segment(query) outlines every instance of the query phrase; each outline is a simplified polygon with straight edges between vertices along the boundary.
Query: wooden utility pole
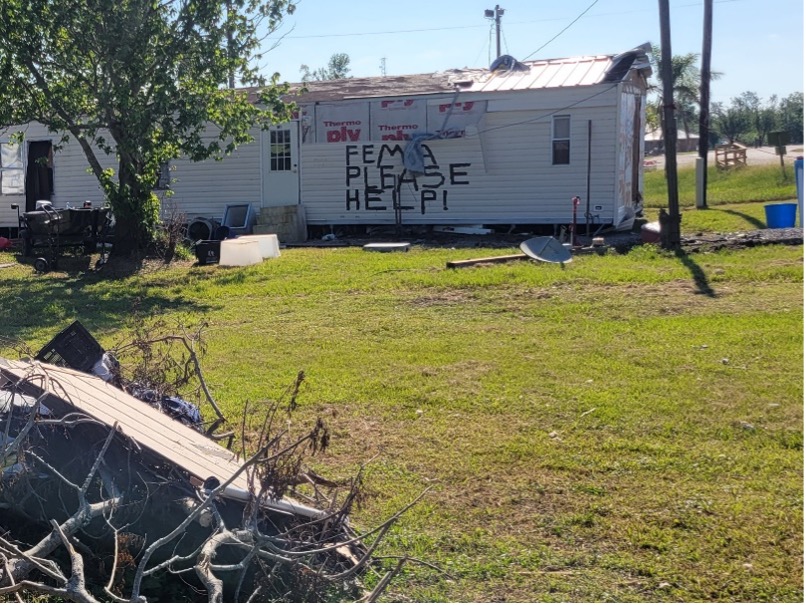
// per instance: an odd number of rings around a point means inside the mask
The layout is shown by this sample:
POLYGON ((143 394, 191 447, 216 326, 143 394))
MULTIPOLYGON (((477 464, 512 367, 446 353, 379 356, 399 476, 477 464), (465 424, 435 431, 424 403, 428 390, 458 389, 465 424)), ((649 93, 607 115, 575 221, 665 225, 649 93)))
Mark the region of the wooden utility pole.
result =
POLYGON ((699 140, 698 145, 699 165, 698 163, 697 202, 697 208, 707 208, 707 174, 710 125, 710 92, 713 8, 713 0, 704 0, 703 37, 700 90, 699 140))
POLYGON ((665 161, 665 170, 668 194, 668 213, 662 209, 660 214, 661 240, 662 246, 667 249, 678 249, 680 245, 680 223, 681 219, 679 211, 677 169, 676 153, 677 133, 673 88, 669 1, 665 0, 659 0, 661 39, 661 78, 663 90, 663 106, 665 161))

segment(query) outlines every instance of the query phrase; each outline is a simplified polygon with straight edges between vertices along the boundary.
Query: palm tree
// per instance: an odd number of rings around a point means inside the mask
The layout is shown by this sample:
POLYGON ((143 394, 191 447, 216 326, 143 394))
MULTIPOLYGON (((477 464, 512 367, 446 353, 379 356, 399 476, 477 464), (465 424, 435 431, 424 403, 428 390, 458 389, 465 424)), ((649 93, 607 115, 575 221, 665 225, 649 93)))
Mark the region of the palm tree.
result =
MULTIPOLYGON (((699 65, 699 53, 688 53, 683 55, 673 55, 671 59, 672 85, 674 102, 677 115, 681 122, 687 138, 690 134, 690 126, 698 120, 698 109, 701 79, 699 65)), ((662 112, 662 83, 657 84, 651 84, 649 90, 656 93, 655 110, 658 116, 662 132, 662 112)), ((650 58, 654 73, 660 73, 661 52, 659 46, 653 44, 650 58)), ((718 72, 711 72, 710 76, 712 80, 718 79, 722 74, 718 72)))

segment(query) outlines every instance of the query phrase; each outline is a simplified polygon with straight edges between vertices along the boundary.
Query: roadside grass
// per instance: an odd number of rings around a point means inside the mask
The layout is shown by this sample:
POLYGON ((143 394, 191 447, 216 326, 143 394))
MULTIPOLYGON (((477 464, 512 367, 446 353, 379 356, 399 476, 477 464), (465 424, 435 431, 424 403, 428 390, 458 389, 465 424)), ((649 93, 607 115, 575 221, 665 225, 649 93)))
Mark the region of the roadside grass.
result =
MULTIPOLYGON (((20 337, 35 350, 73 319, 80 319, 107 348, 117 343, 137 319, 132 311, 188 322, 210 321, 205 372, 221 406, 236 424, 247 399, 256 417, 292 383, 299 369, 306 371, 296 423, 325 418, 332 431, 331 449, 316 465, 328 477, 347 477, 365 464, 366 500, 352 518, 360 528, 370 528, 427 489, 431 490, 394 528, 381 554, 416 557, 443 568, 445 575, 412 563, 392 584, 386 600, 427 602, 554 601, 666 602, 671 601, 803 601, 803 247, 773 246, 679 257, 646 245, 623 255, 579 256, 564 267, 523 261, 454 270, 444 268, 447 260, 515 253, 507 249, 414 249, 406 254, 377 254, 351 248, 283 250, 281 258, 243 269, 183 265, 119 279, 100 280, 79 271, 35 275, 26 264, 1 269, 0 314, 5 336, 20 337)), ((0 264, 15 261, 12 255, 0 254, 0 264)))
MULTIPOLYGON (((709 205, 714 205, 747 202, 756 202, 790 200, 796 198, 796 189, 793 166, 787 165, 783 174, 780 165, 771 164, 758 166, 749 166, 721 172, 711 165, 708 169, 708 195, 709 205)), ((644 205, 648 208, 659 208, 668 206, 668 197, 665 173, 663 169, 652 171, 646 171, 644 177, 644 205)), ((696 176, 694 167, 678 168, 678 191, 680 206, 694 206, 696 202, 696 176)))

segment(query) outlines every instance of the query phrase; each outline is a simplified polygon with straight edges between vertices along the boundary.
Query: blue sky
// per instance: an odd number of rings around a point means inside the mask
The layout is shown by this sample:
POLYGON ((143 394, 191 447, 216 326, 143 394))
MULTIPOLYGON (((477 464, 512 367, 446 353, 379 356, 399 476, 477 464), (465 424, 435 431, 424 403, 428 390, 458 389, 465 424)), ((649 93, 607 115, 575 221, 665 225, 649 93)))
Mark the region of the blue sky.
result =
MULTIPOLYGON (((380 76, 383 57, 387 75, 427 73, 454 67, 487 67, 496 50, 492 24, 483 14, 497 4, 478 0, 412 0, 392 2, 388 0, 300 0, 295 14, 287 19, 267 44, 278 44, 263 58, 266 73, 279 72, 284 81, 299 82, 301 63, 314 69, 325 66, 333 53, 348 53, 352 76, 380 76)), ((782 96, 803 90, 804 58, 803 34, 804 24, 803 0, 714 0, 712 69, 724 75, 712 84, 711 100, 725 102, 744 91, 754 91, 764 99, 774 94, 782 96)), ((660 43, 660 32, 657 0, 498 0, 505 13, 502 19, 502 52, 516 57, 536 59, 618 53, 645 42, 660 43)), ((701 53, 703 0, 670 0, 673 54, 701 53)))

